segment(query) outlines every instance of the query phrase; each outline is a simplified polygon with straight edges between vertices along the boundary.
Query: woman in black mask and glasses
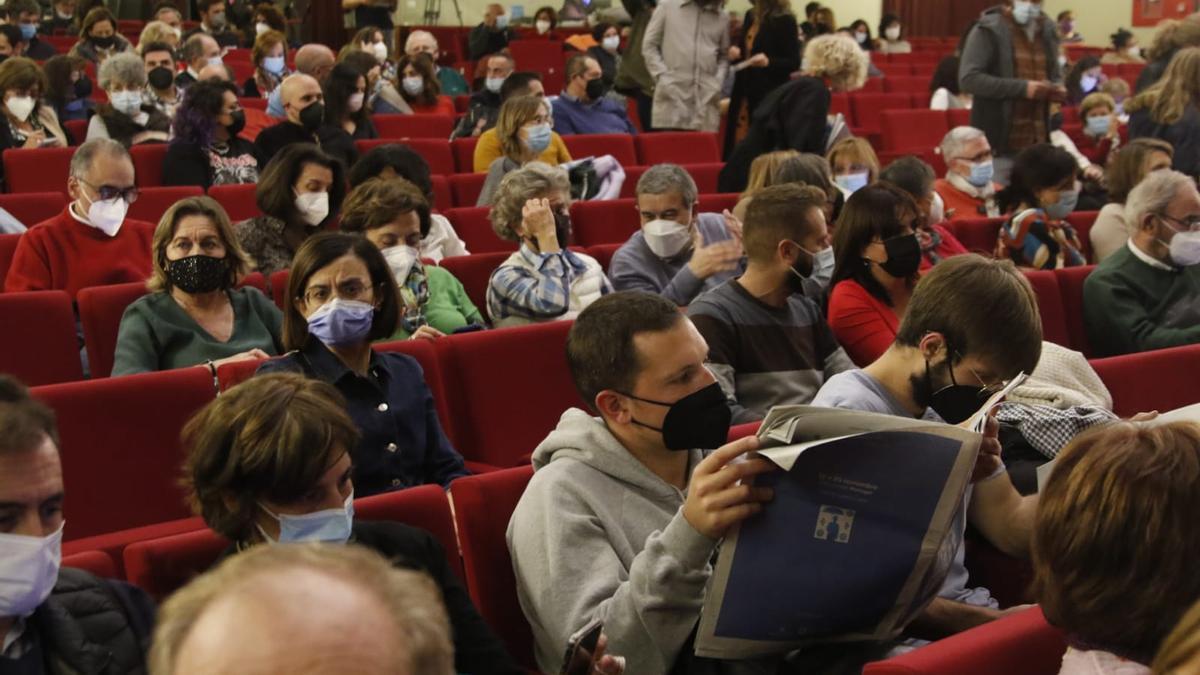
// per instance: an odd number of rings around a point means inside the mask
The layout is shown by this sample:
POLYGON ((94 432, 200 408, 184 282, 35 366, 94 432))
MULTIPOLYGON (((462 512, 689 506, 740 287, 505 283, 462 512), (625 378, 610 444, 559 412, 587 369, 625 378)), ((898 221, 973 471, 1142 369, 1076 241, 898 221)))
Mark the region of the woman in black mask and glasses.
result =
POLYGON ((237 99, 236 90, 230 82, 209 80, 196 83, 187 89, 174 118, 174 136, 164 160, 163 180, 166 185, 199 185, 207 188, 213 185, 255 183, 259 180, 259 160, 254 145, 238 135, 245 125, 245 115, 237 99))

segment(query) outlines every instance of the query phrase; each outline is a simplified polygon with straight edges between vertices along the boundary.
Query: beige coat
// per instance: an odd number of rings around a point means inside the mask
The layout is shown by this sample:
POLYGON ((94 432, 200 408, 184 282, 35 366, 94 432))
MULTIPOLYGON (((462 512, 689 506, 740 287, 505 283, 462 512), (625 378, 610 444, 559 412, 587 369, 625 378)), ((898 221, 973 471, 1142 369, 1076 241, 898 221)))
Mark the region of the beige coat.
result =
POLYGON ((642 49, 647 69, 655 82, 652 115, 654 128, 718 131, 720 120, 719 104, 722 86, 729 69, 727 54, 730 43, 729 18, 718 3, 704 8, 693 0, 663 0, 655 9, 647 27, 642 49))

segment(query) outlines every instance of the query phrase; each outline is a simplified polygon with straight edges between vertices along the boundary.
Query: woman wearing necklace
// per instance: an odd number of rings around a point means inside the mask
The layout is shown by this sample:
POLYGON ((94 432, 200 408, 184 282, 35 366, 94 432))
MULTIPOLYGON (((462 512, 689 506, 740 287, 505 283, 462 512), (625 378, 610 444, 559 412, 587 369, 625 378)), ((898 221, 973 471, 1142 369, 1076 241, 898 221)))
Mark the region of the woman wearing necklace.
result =
POLYGON ((186 90, 183 101, 177 110, 174 122, 174 136, 164 160, 163 180, 166 185, 199 185, 207 188, 213 185, 256 183, 259 177, 259 161, 253 144, 237 135, 245 125, 245 114, 238 102, 235 88, 231 83, 222 81, 202 81, 194 84, 186 90))

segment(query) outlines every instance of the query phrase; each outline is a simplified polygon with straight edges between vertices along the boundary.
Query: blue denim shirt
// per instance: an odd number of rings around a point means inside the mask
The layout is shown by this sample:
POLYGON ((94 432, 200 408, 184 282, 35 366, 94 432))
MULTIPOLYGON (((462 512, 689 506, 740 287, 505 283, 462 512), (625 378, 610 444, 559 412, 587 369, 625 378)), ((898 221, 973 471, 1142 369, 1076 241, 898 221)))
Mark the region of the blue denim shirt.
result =
POLYGON ((469 475, 461 456, 451 445, 440 425, 432 395, 424 380, 422 369, 415 359, 403 354, 372 352, 366 376, 361 376, 348 367, 318 340, 310 338, 304 348, 266 362, 258 369, 257 373, 298 372, 334 385, 346 399, 348 412, 362 435, 357 447, 351 450, 355 494, 360 497, 434 482, 446 488, 454 478, 469 475))

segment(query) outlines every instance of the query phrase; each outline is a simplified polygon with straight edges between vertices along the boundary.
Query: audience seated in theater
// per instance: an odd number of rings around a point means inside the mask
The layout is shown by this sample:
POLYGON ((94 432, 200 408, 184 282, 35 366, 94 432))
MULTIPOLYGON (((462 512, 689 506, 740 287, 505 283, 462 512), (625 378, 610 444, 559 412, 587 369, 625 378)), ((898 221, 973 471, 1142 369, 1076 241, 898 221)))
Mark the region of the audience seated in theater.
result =
POLYGON ((70 49, 70 55, 81 57, 96 64, 100 64, 109 57, 115 54, 134 51, 131 43, 122 35, 118 33, 116 20, 109 10, 102 6, 89 10, 81 25, 78 42, 70 49))
POLYGON ((946 220, 958 220, 1000 216, 1002 212, 995 196, 1002 187, 993 181, 994 171, 994 157, 988 140, 983 131, 969 126, 961 126, 953 129, 944 137, 938 149, 947 167, 946 177, 936 181, 935 188, 943 200, 946 220))
POLYGON ((567 362, 580 397, 600 415, 571 408, 533 454, 534 474, 514 512, 507 533, 520 603, 533 631, 536 660, 542 672, 558 672, 567 638, 594 619, 603 620, 610 650, 627 658, 627 672, 645 675, 734 671, 692 654, 692 642, 718 542, 730 528, 755 515, 772 496, 769 488, 734 488, 738 480, 772 470, 763 459, 736 460, 758 447, 754 437, 726 445, 730 414, 720 388, 705 365, 709 353, 705 341, 672 301, 653 294, 621 291, 602 298, 581 313, 567 337, 567 362))
POLYGON ((831 226, 836 220, 844 204, 845 196, 833 182, 831 170, 828 161, 820 155, 789 150, 770 152, 757 158, 751 165, 749 181, 732 213, 740 220, 744 220, 747 207, 756 193, 766 187, 779 184, 796 183, 817 187, 826 193, 827 199, 823 208, 827 223, 831 226))
MULTIPOLYGON (((73 201, 58 215, 31 227, 18 241, 5 283, 5 291, 64 290, 74 298, 79 290, 86 287, 146 280, 151 274, 151 243, 155 225, 125 217, 129 206, 137 197, 134 167, 128 150, 112 139, 97 139, 80 145, 72 157, 66 191, 73 201)), ((10 62, 0 63, 0 75, 10 62)))
MULTIPOLYGON (((335 64, 335 56, 333 50, 322 44, 310 43, 302 46, 296 51, 294 59, 296 73, 308 75, 317 80, 318 83, 323 82, 335 64)), ((277 87, 268 98, 267 114, 275 118, 286 118, 288 114, 285 108, 282 98, 282 87, 277 87)))
POLYGON ((173 51, 177 50, 182 41, 180 36, 172 26, 162 21, 152 20, 145 24, 140 34, 134 51, 140 55, 145 55, 145 45, 150 45, 156 43, 166 44, 173 51))
POLYGON ((1189 610, 1165 639, 1152 665, 1154 675, 1169 675, 1173 673, 1195 672, 1200 666, 1200 600, 1189 610))
POLYGON ((240 106, 232 83, 214 80, 195 83, 185 91, 182 102, 177 111, 173 127, 174 136, 164 158, 163 181, 165 185, 199 185, 206 189, 214 185, 242 184, 257 183, 259 178, 259 165, 255 146, 239 135, 246 123, 245 111, 240 106))
POLYGON ((347 66, 365 77, 367 87, 364 107, 372 114, 408 114, 412 111, 385 72, 386 63, 381 65, 374 54, 363 51, 352 51, 340 58, 338 63, 347 66))
MULTIPOLYGON (((64 485, 55 415, 48 407, 32 398, 25 387, 9 376, 0 376, 0 503, 4 503, 4 518, 0 522, 0 559, 4 566, 4 592, 0 596, 0 635, 4 635, 0 657, 0 671, 8 673, 78 672, 145 673, 145 653, 154 619, 154 605, 142 590, 123 582, 98 578, 80 569, 60 568, 64 518, 64 485)), ((101 505, 77 504, 73 508, 81 511, 101 505)))
POLYGON ((680 306, 686 306, 701 293, 714 288, 744 271, 744 253, 741 242, 741 224, 735 217, 712 213, 697 213, 696 205, 698 194, 695 182, 683 168, 674 164, 659 164, 648 169, 637 182, 636 204, 642 227, 613 254, 608 273, 615 290, 635 290, 659 294, 680 306))
MULTIPOLYGON (((526 95, 507 99, 501 109, 496 127, 491 131, 499 152, 486 168, 487 176, 477 201, 477 207, 490 205, 501 181, 508 174, 531 162, 536 162, 555 166, 572 160, 561 137, 550 129, 553 119, 550 102, 543 97, 526 95)), ((481 148, 482 139, 475 149, 475 165, 479 165, 481 155, 489 152, 489 148, 481 148)))
POLYGON ((951 55, 942 59, 938 64, 933 74, 929 89, 931 96, 929 108, 933 110, 943 110, 970 109, 973 102, 972 96, 968 93, 962 91, 959 85, 958 74, 960 60, 957 55, 951 55))
POLYGON ((3 97, 5 124, 0 124, 0 152, 12 148, 67 147, 68 140, 51 105, 47 104, 42 98, 47 90, 47 80, 38 65, 27 58, 13 57, 0 62, 0 93, 3 97))
POLYGON ((597 61, 601 67, 603 81, 608 89, 612 91, 618 71, 621 66, 623 55, 620 48, 622 39, 621 34, 622 27, 612 23, 601 21, 592 26, 592 36, 597 45, 588 48, 586 53, 597 61))
POLYGON ((879 178, 906 192, 916 203, 919 213, 912 226, 918 239, 922 256, 921 269, 927 269, 948 257, 968 252, 951 231, 941 224, 944 220, 944 204, 934 189, 935 175, 932 168, 918 157, 908 155, 894 161, 880 173, 879 178))
POLYGON ((396 568, 379 555, 363 547, 317 544, 302 546, 260 546, 233 557, 191 581, 163 605, 149 659, 153 675, 200 675, 217 672, 237 672, 246 675, 266 675, 279 672, 308 673, 340 671, 371 675, 427 673, 431 675, 454 675, 455 667, 447 613, 435 584, 423 573, 396 568), (348 626, 370 626, 370 630, 352 630, 348 626))
MULTIPOLYGON (((51 108, 60 122, 72 120, 86 120, 93 112, 96 103, 90 99, 93 83, 86 73, 87 62, 79 57, 57 55, 42 64, 41 68, 46 78, 47 85, 43 98, 43 104, 51 108)), ((76 142, 80 142, 84 139, 72 139, 76 142)), ((0 31, 5 30, 0 25, 0 31)))
POLYGON ((561 40, 562 36, 556 31, 558 20, 557 13, 553 7, 547 6, 542 6, 535 11, 533 25, 538 37, 551 40, 561 40))
MULTIPOLYGON (((505 155, 496 128, 503 103, 515 97, 524 96, 545 97, 545 90, 539 73, 527 71, 513 74, 506 79, 501 89, 501 105, 491 126, 479 135, 473 155, 473 169, 475 173, 486 173, 493 160, 505 155)), ((551 143, 538 158, 539 161, 553 165, 571 160, 565 145, 560 138, 558 143, 551 143)))
MULTIPOLYGON (((378 177, 386 179, 401 178, 410 182, 420 190, 428 204, 433 204, 434 196, 429 166, 422 157, 408 146, 396 143, 390 143, 370 149, 351 169, 348 178, 351 188, 357 187, 371 178, 378 177)), ((420 239, 420 257, 438 262, 447 257, 469 255, 466 245, 459 237, 448 219, 440 214, 431 212, 428 232, 420 239)))
POLYGON ((400 325, 390 339, 426 338, 435 339, 470 325, 486 326, 482 316, 467 295, 461 283, 448 271, 436 265, 425 265, 421 259, 420 245, 431 229, 430 207, 420 189, 403 178, 372 178, 354 188, 344 201, 339 230, 364 236, 381 250, 398 286, 400 304, 400 325))
POLYGON ((436 538, 420 529, 392 521, 365 522, 354 519, 353 499, 356 495, 351 454, 362 435, 344 409, 347 402, 332 384, 290 373, 257 376, 230 390, 201 410, 183 429, 187 454, 183 478, 195 509, 210 528, 233 543, 223 557, 237 559, 253 551, 274 548, 273 543, 358 545, 377 553, 397 567, 427 573, 449 609, 455 667, 460 673, 521 673, 476 610, 436 538))
MULTIPOLYGON (((959 424, 971 417, 994 391, 1020 372, 1032 372, 1039 360, 1042 342, 1041 325, 1035 295, 1022 274, 1010 263, 970 254, 947 259, 925 275, 915 288, 893 345, 878 359, 861 370, 852 370, 830 379, 817 395, 813 404, 959 424)), ((963 541, 968 522, 990 543, 1009 556, 1027 557, 1038 497, 1020 497, 1001 461, 997 422, 988 420, 973 479, 938 556, 937 573, 945 576, 938 596, 908 628, 910 636, 932 639, 953 634, 990 621, 1004 615, 986 588, 968 588, 968 571, 964 565, 963 541)))
POLYGON ((1068 644, 1060 675, 1150 675, 1151 663, 1170 632, 1200 596, 1200 578, 1194 572, 1194 562, 1200 554, 1200 538, 1194 537, 1195 513, 1200 512, 1200 498, 1193 486, 1200 477, 1200 429, 1191 423, 1166 424, 1117 423, 1081 436, 1059 455, 1055 468, 1042 490, 1033 537, 1033 553, 1036 597, 1049 622, 1066 633, 1068 644))
POLYGON ((1150 174, 1130 192, 1125 204, 1124 214, 1129 234, 1128 242, 1107 258, 1089 275, 1084 285, 1083 310, 1088 339, 1098 355, 1109 356, 1196 343, 1200 342, 1200 197, 1191 177, 1172 171, 1156 171, 1150 174))
POLYGON ((845 36, 824 35, 808 42, 804 51, 803 66, 797 78, 777 88, 765 97, 755 110, 745 139, 735 147, 719 177, 719 192, 739 192, 745 189, 750 165, 755 158, 767 152, 790 149, 805 153, 825 154, 829 134, 828 119, 832 92, 847 92, 860 89, 866 81, 869 58, 853 39, 845 36))
POLYGON ((658 3, 643 36, 642 54, 647 70, 656 83, 653 95, 652 115, 655 129, 717 132, 720 125, 720 110, 721 88, 729 72, 730 18, 718 2, 684 2, 680 0, 665 0, 658 3))
POLYGON ((395 79, 395 65, 391 59, 390 48, 382 30, 374 25, 369 24, 359 30, 342 46, 337 55, 337 61, 342 62, 352 54, 361 53, 369 55, 374 59, 375 63, 383 68, 388 79, 395 79))
POLYGON ((235 224, 234 229, 240 245, 253 261, 256 269, 266 275, 289 268, 295 252, 306 239, 322 230, 336 217, 345 193, 342 164, 311 144, 297 143, 286 147, 264 168, 256 188, 256 203, 262 215, 235 224))
POLYGON ((286 36, 288 31, 287 20, 280 8, 268 2, 261 1, 253 5, 253 15, 243 31, 242 41, 245 46, 252 47, 258 36, 270 31, 274 31, 286 36))
POLYGON ((917 227, 920 217, 919 208, 910 195, 891 183, 882 181, 856 192, 846 203, 834 234, 832 251, 835 262, 833 285, 828 304, 828 323, 835 337, 855 364, 863 367, 880 357, 893 343, 913 290, 923 261, 917 227))
POLYGON ((853 366, 826 323, 820 306, 804 294, 807 285, 831 275, 826 270, 834 263, 823 209, 828 195, 816 187, 786 184, 765 188, 756 194, 747 209, 743 240, 748 262, 745 273, 696 298, 688 308, 688 315, 709 345, 709 367, 732 405, 734 423, 758 421, 775 405, 808 404, 826 379, 853 366))
POLYGON ((100 65, 98 77, 101 88, 106 92, 108 102, 100 104, 89 122, 87 130, 87 141, 96 138, 111 138, 128 147, 145 143, 166 143, 172 121, 154 105, 144 100, 144 91, 147 84, 146 72, 141 57, 131 51, 111 56, 100 65))
POLYGON ((855 192, 879 179, 880 165, 878 158, 869 142, 865 138, 850 137, 839 141, 830 148, 826 155, 834 176, 834 181, 847 199, 855 192))
MULTIPOLYGON (((509 78, 513 75, 515 64, 511 56, 505 53, 488 56, 481 87, 470 95, 467 113, 459 122, 450 139, 466 137, 478 136, 495 125, 504 96, 503 92, 507 86, 510 92, 509 78)), ((512 86, 520 84, 523 89, 530 73, 523 73, 521 82, 513 81, 512 86)))
POLYGON ((912 44, 902 38, 902 23, 900 17, 895 14, 888 13, 883 16, 880 23, 876 50, 883 54, 907 54, 912 52, 912 44))
POLYGON ((157 42, 155 43, 141 43, 141 56, 147 77, 147 84, 144 94, 145 101, 154 106, 170 119, 174 119, 176 110, 182 99, 182 91, 175 84, 176 63, 173 49, 167 43, 157 42))
POLYGON ((754 159, 750 166, 747 183, 732 212, 740 218, 744 218, 745 210, 748 205, 753 194, 765 187, 783 183, 777 177, 781 168, 787 160, 801 155, 796 150, 777 150, 760 155, 754 159))
POLYGON ((1102 168, 1107 167, 1119 149, 1121 140, 1120 135, 1121 124, 1116 113, 1116 103, 1110 95, 1102 93, 1094 93, 1087 96, 1080 105, 1079 114, 1083 124, 1083 133, 1074 139, 1076 147, 1092 164, 1102 168))
POLYGON ((612 287, 598 262, 589 256, 566 248, 571 239, 570 202, 570 184, 565 170, 538 162, 533 162, 511 172, 501 181, 489 215, 494 230, 501 239, 520 242, 520 247, 491 276, 487 292, 488 313, 497 327, 575 318, 585 307, 611 291, 612 287))
POLYGON ((410 32, 405 42, 404 53, 413 59, 419 54, 427 54, 434 64, 435 75, 439 83, 442 94, 451 97, 469 94, 469 89, 467 81, 457 69, 437 65, 438 61, 441 56, 437 40, 430 32, 422 30, 415 30, 410 32))
POLYGON ((1092 55, 1085 55, 1072 64, 1064 79, 1064 84, 1067 90, 1067 98, 1066 105, 1079 106, 1088 95, 1099 91, 1099 86, 1106 78, 1102 69, 1099 57, 1092 55))
MULTIPOLYGON (((78 28, 76 0, 57 0, 51 3, 51 10, 42 20, 38 27, 50 36, 57 33, 68 34, 76 33, 78 28)), ((10 17, 9 22, 15 23, 15 19, 10 17)))
POLYGON ((282 353, 282 315, 271 299, 253 287, 234 288, 249 266, 249 260, 236 241, 228 216, 218 203, 209 197, 188 197, 177 202, 165 212, 155 232, 152 251, 153 273, 147 285, 150 292, 127 307, 120 324, 113 369, 113 376, 197 366, 209 368, 216 377, 216 368, 228 362, 265 358, 282 353))
POLYGON ((440 85, 434 71, 434 65, 429 56, 422 54, 413 57, 406 54, 400 58, 397 64, 397 78, 401 84, 400 93, 414 113, 443 115, 452 117, 456 114, 453 100, 450 96, 442 95, 440 85))
POLYGON ((161 0, 154 5, 153 19, 167 24, 182 42, 182 29, 183 19, 181 11, 174 5, 173 1, 167 0, 161 0))
POLYGON ((176 76, 175 83, 179 88, 186 88, 200 79, 200 72, 206 65, 223 63, 221 47, 212 37, 204 33, 197 33, 186 39, 180 50, 180 61, 186 66, 185 70, 176 76))
POLYGON ((607 97, 607 88, 602 78, 602 71, 597 60, 585 53, 574 53, 567 60, 564 69, 566 84, 562 94, 553 101, 554 129, 561 135, 588 134, 636 134, 636 130, 629 119, 624 105, 616 103, 607 97))
POLYGON ((468 35, 468 59, 473 60, 478 60, 507 48, 509 42, 518 38, 516 31, 509 27, 509 17, 503 5, 496 3, 488 4, 481 23, 475 26, 468 35))
POLYGON ((360 71, 346 64, 339 64, 334 67, 322 86, 325 103, 325 123, 329 126, 342 129, 355 140, 377 138, 378 134, 366 105, 367 79, 360 71))
POLYGON ((255 67, 253 75, 245 81, 242 87, 244 96, 250 98, 268 98, 290 72, 286 64, 287 43, 285 35, 280 32, 269 30, 255 37, 250 59, 255 67))
POLYGON ((38 37, 42 9, 37 0, 9 0, 3 8, 7 11, 8 21, 17 25, 26 44, 22 55, 27 58, 38 61, 43 61, 53 57, 57 53, 55 47, 38 37))
POLYGON ((1074 227, 1064 220, 1075 210, 1081 188, 1076 177, 1077 167, 1074 158, 1066 151, 1049 144, 1037 144, 1022 150, 1015 159, 1010 184, 996 195, 1001 210, 1012 214, 1000 229, 996 257, 1009 258, 1018 266, 1039 269, 1056 269, 1087 264, 1074 227))
POLYGON ((1132 141, 1118 152, 1107 172, 1107 186, 1110 202, 1101 209, 1089 233, 1092 251, 1097 263, 1101 262, 1123 247, 1129 239, 1129 231, 1125 216, 1125 202, 1131 190, 1147 176, 1156 171, 1171 168, 1173 149, 1167 142, 1156 139, 1143 138, 1132 141))
POLYGON ((259 133, 255 143, 261 161, 268 162, 289 145, 315 143, 326 153, 341 163, 343 168, 351 166, 357 158, 357 151, 352 137, 343 128, 326 123, 324 98, 321 86, 312 76, 296 73, 285 79, 279 88, 286 113, 285 119, 259 133))
POLYGON ((348 450, 354 467, 352 475, 360 497, 433 482, 446 488, 454 478, 469 474, 460 455, 451 445, 441 427, 430 391, 415 359, 401 353, 373 351, 371 341, 389 338, 397 329, 400 310, 394 278, 386 260, 373 243, 363 237, 340 233, 323 233, 308 239, 298 252, 290 273, 284 320, 284 346, 292 352, 262 364, 258 373, 297 372, 333 385, 345 398, 346 409, 361 435, 348 450))
POLYGON ((195 5, 200 25, 184 34, 185 41, 194 35, 201 34, 210 36, 223 48, 237 48, 240 41, 237 34, 230 25, 226 10, 232 6, 223 0, 196 0, 195 5))
POLYGON ((1196 102, 1200 97, 1200 47, 1189 47, 1179 51, 1171 60, 1161 80, 1125 103, 1125 111, 1130 114, 1129 128, 1131 138, 1151 137, 1170 142, 1174 148, 1173 168, 1194 178, 1200 175, 1200 110, 1196 102))

